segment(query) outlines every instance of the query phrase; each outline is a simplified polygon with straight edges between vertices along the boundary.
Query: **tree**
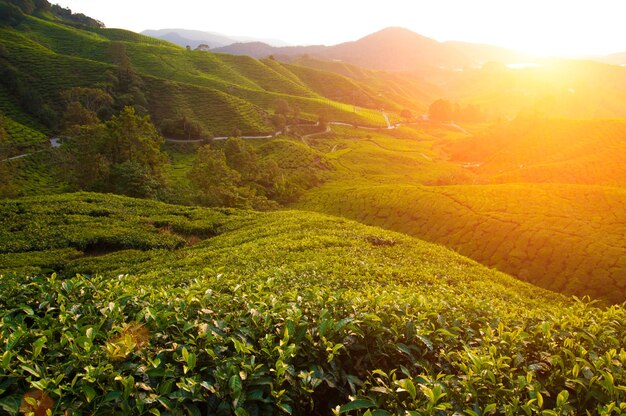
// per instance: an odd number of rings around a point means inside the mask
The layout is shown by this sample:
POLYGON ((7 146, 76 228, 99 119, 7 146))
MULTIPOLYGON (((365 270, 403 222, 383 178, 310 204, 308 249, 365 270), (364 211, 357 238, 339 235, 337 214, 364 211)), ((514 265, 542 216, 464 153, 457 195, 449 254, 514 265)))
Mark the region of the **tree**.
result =
POLYGON ((407 122, 412 119, 412 113, 411 111, 407 109, 403 109, 399 115, 405 119, 405 122, 407 122))
POLYGON ((84 107, 78 102, 70 102, 67 106, 63 116, 62 124, 65 131, 69 132, 76 127, 86 125, 97 124, 99 120, 96 113, 84 107))
POLYGON ((153 197, 158 187, 164 185, 163 168, 166 159, 159 149, 164 140, 157 132, 149 117, 137 115, 132 107, 126 107, 122 112, 107 122, 75 126, 63 147, 64 151, 64 161, 69 182, 79 189, 116 192, 134 196, 153 197))
POLYGON ((133 197, 146 198, 154 198, 161 184, 151 173, 147 167, 136 161, 129 160, 112 166, 110 173, 110 181, 113 186, 113 192, 133 197))
POLYGON ((98 88, 76 87, 71 88, 71 89, 64 91, 61 95, 65 102, 68 104, 76 102, 81 104, 86 109, 96 113, 113 104, 113 97, 108 93, 102 89, 98 88))
POLYGON ((114 99, 114 110, 119 111, 128 106, 133 106, 138 113, 147 114, 146 108, 148 104, 143 92, 143 82, 141 78, 135 71, 131 63, 127 53, 126 44, 119 42, 112 42, 109 48, 109 54, 112 60, 119 65, 115 73, 110 72, 108 77, 109 79, 109 93, 114 99))
POLYGON ((67 137, 61 149, 61 162, 64 166, 65 180, 76 188, 81 190, 102 191, 107 190, 111 162, 106 152, 107 130, 103 123, 87 125, 76 125, 71 131, 71 136, 67 137))
POLYGON ((135 161, 149 168, 152 175, 159 176, 161 173, 161 169, 164 162, 164 157, 160 151, 160 147, 164 142, 163 138, 158 133, 156 129, 150 120, 149 116, 138 116, 133 107, 127 107, 119 114, 106 123, 108 138, 107 142, 108 154, 113 164, 128 161, 135 161))
POLYGON ((13 4, 10 3, 0 2, 0 24, 7 24, 13 26, 19 24, 25 17, 25 16, 21 9, 13 4))
POLYGON ((211 133, 205 130, 199 122, 189 119, 185 114, 181 117, 176 119, 167 119, 163 120, 160 126, 161 131, 164 136, 184 140, 207 140, 211 138, 211 133))
POLYGON ((276 114, 280 114, 288 118, 289 115, 292 110, 286 99, 280 98, 275 101, 274 106, 274 113, 276 114))
POLYGON ((430 105, 429 110, 429 114, 430 120, 434 121, 443 122, 451 121, 453 116, 453 108, 450 102, 442 99, 438 99, 430 105))
POLYGON ((271 121, 277 131, 284 132, 287 123, 286 122, 286 118, 284 115, 280 114, 275 114, 271 117, 271 121))
POLYGON ((253 149, 241 138, 230 138, 226 140, 224 147, 224 154, 229 167, 239 172, 244 180, 253 181, 255 173, 258 169, 257 162, 257 156, 253 149))
POLYGON ((238 192, 238 187, 241 177, 239 173, 228 166, 224 152, 220 150, 212 149, 208 144, 199 148, 197 153, 197 157, 188 175, 189 178, 196 192, 196 199, 199 204, 207 206, 234 206, 238 204, 240 198, 238 192))

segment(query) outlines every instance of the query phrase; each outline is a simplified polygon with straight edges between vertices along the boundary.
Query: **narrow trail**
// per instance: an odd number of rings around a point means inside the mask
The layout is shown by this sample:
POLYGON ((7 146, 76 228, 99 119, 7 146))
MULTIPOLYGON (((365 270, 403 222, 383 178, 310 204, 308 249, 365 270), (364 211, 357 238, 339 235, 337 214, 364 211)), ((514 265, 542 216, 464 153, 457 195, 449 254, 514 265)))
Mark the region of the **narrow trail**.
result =
MULTIPOLYGON (((358 129, 374 131, 381 130, 389 130, 394 129, 401 124, 391 124, 388 116, 385 112, 381 112, 387 126, 388 127, 374 127, 360 126, 348 123, 336 121, 328 121, 326 130, 319 132, 312 133, 305 135, 299 137, 305 138, 323 134, 330 132, 330 126, 335 125, 352 127, 358 129)), ((239 136, 243 139, 257 139, 272 138, 282 134, 282 131, 278 131, 273 134, 267 135, 255 135, 239 136)), ((186 140, 182 139, 165 138, 165 142, 176 143, 196 143, 203 142, 205 139, 192 139, 186 140)), ((319 125, 319 122, 315 124, 294 124, 285 126, 285 130, 294 127, 319 125)), ((225 140, 232 136, 219 136, 217 137, 213 137, 212 140, 225 140)))
MULTIPOLYGON (((386 130, 391 130, 403 125, 414 124, 418 123, 398 123, 392 124, 386 112, 381 111, 381 114, 385 121, 387 127, 373 127, 363 126, 337 121, 331 121, 327 123, 327 127, 324 131, 316 132, 300 136, 303 143, 307 144, 304 139, 318 135, 326 134, 331 132, 331 125, 345 126, 352 127, 357 129, 373 131, 386 130)), ((175 143, 200 143, 205 141, 205 139, 177 139, 164 137, 164 142, 175 143)), ((272 134, 262 135, 249 135, 239 136, 243 139, 267 139, 276 137, 284 132, 278 131, 272 134)), ((1 163, 26 157, 33 154, 45 151, 50 149, 44 149, 14 156, 0 161, 1 163)), ((62 145, 59 137, 51 137, 49 140, 50 144, 50 148, 56 148, 62 145)), ((471 133, 455 123, 450 123, 445 125, 469 135, 471 133)), ((319 122, 315 124, 294 124, 285 126, 285 131, 288 131, 291 127, 308 126, 318 126, 319 122)), ((227 140, 230 136, 217 136, 210 140, 227 140)))
POLYGON ((52 148, 56 148, 61 146, 60 139, 57 137, 52 137, 49 139, 50 147, 46 149, 43 149, 32 152, 26 153, 14 156, 1 160, 0 159, 0 163, 8 162, 10 161, 19 159, 24 158, 28 156, 46 151, 51 149, 52 148))

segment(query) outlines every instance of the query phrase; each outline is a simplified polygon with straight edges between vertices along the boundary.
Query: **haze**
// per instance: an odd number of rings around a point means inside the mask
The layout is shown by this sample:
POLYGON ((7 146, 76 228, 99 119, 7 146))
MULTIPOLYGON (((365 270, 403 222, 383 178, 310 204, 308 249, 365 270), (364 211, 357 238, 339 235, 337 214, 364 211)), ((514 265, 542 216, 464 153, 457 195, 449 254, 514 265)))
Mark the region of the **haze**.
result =
POLYGON ((481 0, 477 1, 447 0, 432 2, 385 1, 325 0, 307 3, 282 0, 253 1, 247 0, 230 0, 226 2, 212 2, 189 0, 175 2, 139 0, 129 1, 61 0, 59 4, 103 21, 109 27, 119 27, 139 32, 146 29, 175 28, 197 29, 232 35, 280 39, 292 44, 335 44, 356 39, 388 26, 400 26, 440 41, 455 40, 499 45, 542 55, 576 56, 597 55, 626 51, 626 27, 621 21, 625 6, 621 0, 597 0, 592 7, 589 2, 560 0, 527 0, 523 1, 481 0))

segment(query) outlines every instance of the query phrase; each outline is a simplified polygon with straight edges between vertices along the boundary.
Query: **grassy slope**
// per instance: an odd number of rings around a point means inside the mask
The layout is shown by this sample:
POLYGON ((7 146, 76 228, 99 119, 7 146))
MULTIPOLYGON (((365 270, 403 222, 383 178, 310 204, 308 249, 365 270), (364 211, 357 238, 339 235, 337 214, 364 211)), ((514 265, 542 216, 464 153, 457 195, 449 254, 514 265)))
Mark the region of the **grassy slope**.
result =
MULTIPOLYGON (((326 154, 336 167, 334 178, 322 187, 311 191, 298 203, 298 207, 339 215, 443 244, 489 266, 494 267, 543 287, 576 295, 590 295, 618 302, 626 300, 626 241, 625 217, 626 190, 614 187, 549 184, 513 184, 487 185, 492 176, 466 169, 446 159, 439 146, 442 142, 462 143, 469 138, 463 134, 430 129, 411 133, 408 129, 395 132, 400 138, 393 138, 390 133, 367 133, 341 128, 332 135, 318 137, 308 142, 326 154)), ((602 144, 596 143, 598 154, 589 154, 590 159, 605 153, 602 144)), ((605 174, 611 176, 612 165, 605 163, 605 174)))
MULTIPOLYGON (((327 112, 334 119, 368 125, 383 125, 385 120, 375 111, 363 109, 355 113, 351 107, 324 98, 314 92, 308 84, 281 64, 274 62, 260 61, 244 56, 234 56, 186 50, 175 45, 116 29, 82 30, 29 16, 15 29, 5 27, 0 30, 2 41, 9 53, 9 61, 25 73, 31 74, 33 87, 58 110, 63 109, 58 93, 73 86, 90 86, 106 80, 106 70, 114 70, 114 62, 109 50, 112 42, 124 42, 133 65, 146 81, 145 93, 149 101, 149 108, 154 118, 158 120, 184 113, 203 124, 216 135, 230 134, 235 127, 246 133, 263 133, 271 130, 265 111, 270 110, 278 98, 283 98, 301 107, 303 116, 314 119, 322 112, 327 112)), ((320 72, 319 77, 332 79, 334 74, 320 72)))
POLYGON ((483 133, 470 138, 455 141, 447 148, 455 161, 481 163, 480 168, 474 169, 476 173, 489 176, 498 182, 545 182, 626 186, 626 119, 576 120, 554 119, 524 119, 494 127, 483 133))
POLYGON ((624 400, 624 391, 612 386, 624 384, 624 352, 612 353, 624 337, 623 308, 598 309, 568 300, 485 268, 446 249, 402 235, 319 214, 296 212, 260 213, 192 208, 97 194, 77 194, 1 202, 0 251, 5 274, 0 277, 0 333, 6 348, 1 363, 4 375, 0 406, 15 410, 23 393, 31 387, 46 390, 62 410, 106 414, 117 411, 132 415, 151 409, 173 412, 246 412, 328 414, 333 406, 348 402, 350 394, 363 400, 346 406, 376 406, 394 413, 443 409, 482 413, 489 408, 514 414, 545 409, 600 412, 607 404, 624 400), (55 278, 33 277, 52 270, 61 273, 55 278), (98 273, 103 276, 71 277, 75 272, 98 273))
POLYGON ((494 267, 548 289, 581 296, 589 295, 617 302, 626 301, 626 216, 622 208, 626 202, 626 191, 614 188, 549 185, 493 185, 430 187, 411 185, 383 185, 379 186, 339 186, 313 192, 302 205, 315 210, 339 215, 402 232, 445 245, 486 265, 494 267))

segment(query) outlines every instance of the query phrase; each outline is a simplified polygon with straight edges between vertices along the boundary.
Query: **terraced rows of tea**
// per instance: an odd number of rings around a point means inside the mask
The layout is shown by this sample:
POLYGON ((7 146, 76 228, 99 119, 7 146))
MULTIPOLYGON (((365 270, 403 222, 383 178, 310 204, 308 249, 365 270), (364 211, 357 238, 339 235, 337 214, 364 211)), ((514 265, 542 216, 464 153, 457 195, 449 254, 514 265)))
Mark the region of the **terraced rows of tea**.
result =
MULTIPOLYGON (((107 72, 115 73, 121 50, 144 81, 143 91, 148 101, 148 109, 156 121, 184 114, 197 121, 215 135, 231 134, 234 128, 250 134, 263 134, 273 129, 268 120, 268 116, 278 99, 285 99, 299 108, 301 117, 316 120, 322 113, 333 119, 361 125, 382 126, 386 123, 377 109, 356 109, 351 105, 334 101, 315 92, 307 85, 307 79, 302 79, 286 65, 270 60, 261 61, 243 56, 234 56, 197 51, 188 51, 175 45, 117 29, 80 29, 29 15, 16 28, 0 27, 0 44, 6 51, 6 61, 20 72, 27 75, 29 85, 57 112, 62 112, 64 104, 59 94, 72 87, 102 85, 109 81, 107 72)), ((311 68, 315 73, 315 83, 333 80, 335 75, 311 68)), ((361 89, 352 84, 353 95, 361 89)), ((378 95, 376 91, 370 91, 369 95, 378 95)))
POLYGON ((473 170, 478 174, 488 176, 490 180, 502 183, 513 182, 569 183, 616 186, 626 186, 626 121, 621 119, 572 120, 546 118, 542 119, 519 120, 493 127, 473 137, 460 140, 454 140, 448 149, 455 161, 468 162, 478 166, 473 170))
POLYGON ((548 289, 581 296, 589 295, 617 302, 626 301, 626 210, 626 189, 567 185, 495 185, 430 187, 410 185, 352 186, 345 183, 327 186, 308 194, 300 206, 319 211, 340 215, 442 244, 483 263, 548 289))
POLYGON ((625 310, 621 307, 600 308, 551 293, 482 266, 444 248, 403 235, 320 214, 291 211, 265 213, 177 206, 108 195, 84 193, 0 201, 0 341, 2 345, 0 407, 5 412, 52 410, 54 414, 332 414, 452 414, 618 414, 626 410, 625 310))

